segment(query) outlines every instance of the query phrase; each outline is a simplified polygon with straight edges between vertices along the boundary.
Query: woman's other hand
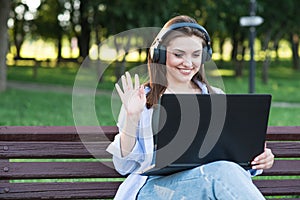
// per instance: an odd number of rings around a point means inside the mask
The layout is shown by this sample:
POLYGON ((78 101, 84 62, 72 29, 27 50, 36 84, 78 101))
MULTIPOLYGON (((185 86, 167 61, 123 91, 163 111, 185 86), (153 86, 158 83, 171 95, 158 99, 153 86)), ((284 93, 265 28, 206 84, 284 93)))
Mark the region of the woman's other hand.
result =
POLYGON ((252 168, 253 169, 268 169, 272 167, 274 162, 274 156, 271 150, 272 149, 266 148, 266 144, 265 143, 265 148, 263 153, 257 156, 251 163, 253 165, 252 168))

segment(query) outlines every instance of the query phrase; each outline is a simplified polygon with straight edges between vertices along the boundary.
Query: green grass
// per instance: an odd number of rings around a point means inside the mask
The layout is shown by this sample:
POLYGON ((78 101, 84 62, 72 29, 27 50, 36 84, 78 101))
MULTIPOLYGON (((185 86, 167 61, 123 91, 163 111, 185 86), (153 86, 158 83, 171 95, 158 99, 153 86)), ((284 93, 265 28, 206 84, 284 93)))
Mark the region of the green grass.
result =
MULTIPOLYGON (((0 125, 31 125, 35 126, 40 125, 63 125, 74 125, 72 105, 72 94, 55 93, 48 91, 42 92, 15 90, 17 89, 10 89, 0 94, 0 125)), ((261 63, 257 63, 256 93, 268 93, 273 95, 272 101, 276 102, 280 101, 285 102, 300 103, 300 92, 297 91, 300 87, 300 72, 290 69, 291 62, 283 61, 278 63, 274 62, 271 66, 269 71, 269 83, 264 85, 260 79, 261 69, 261 63)), ((97 87, 108 91, 100 95, 96 95, 95 103, 88 101, 80 106, 85 119, 83 125, 115 125, 115 119, 118 112, 118 108, 111 99, 111 90, 116 80, 114 76, 114 64, 105 71, 103 81, 97 87), (96 113, 96 121, 89 113, 85 114, 88 106, 92 107, 96 113)), ((27 82, 33 82, 39 84, 54 84, 72 87, 80 65, 64 65, 54 68, 43 65, 39 67, 37 77, 33 79, 33 71, 32 67, 26 66, 12 66, 8 68, 8 80, 27 82)), ((298 106, 289 108, 271 107, 269 125, 299 125, 300 117, 299 113, 300 109, 298 106)), ((248 81, 247 70, 245 69, 244 76, 237 78, 230 76, 224 76, 223 79, 226 93, 248 93, 248 81)), ((82 73, 79 79, 88 82, 92 79, 90 71, 88 69, 86 73, 82 73)), ((231 70, 233 69, 231 63, 223 63, 221 68, 231 70)), ((138 64, 131 63, 129 69, 138 64)))
MULTIPOLYGON (((300 102, 300 94, 297 89, 300 88, 300 71, 296 71, 292 69, 291 65, 292 65, 290 61, 285 61, 277 62, 273 61, 269 68, 269 78, 267 84, 263 83, 262 78, 262 63, 258 62, 256 66, 255 89, 256 93, 267 93, 272 94, 272 101, 295 102, 300 102)), ((248 70, 249 64, 245 63, 243 76, 238 78, 231 76, 227 76, 223 77, 224 85, 225 83, 225 88, 227 93, 248 93, 249 89, 249 85, 248 70)), ((232 63, 225 63, 223 68, 228 69, 233 69, 232 63)))
MULTIPOLYGON (((13 125, 27 125, 36 126, 40 125, 59 126, 70 126, 74 125, 72 106, 72 98, 71 94, 65 94, 46 92, 42 92, 24 91, 11 89, 1 94, 0 105, 4 105, 0 110, 0 125, 12 126, 13 125)), ((282 125, 286 126, 299 125, 300 117, 300 108, 290 108, 272 107, 270 114, 269 125, 282 125)), ((109 94, 104 94, 96 96, 95 107, 95 111, 97 115, 97 120, 100 125, 115 125, 116 121, 113 116, 113 113, 117 113, 118 109, 111 106, 111 98, 109 94)), ((88 123, 94 121, 87 115, 83 115, 86 119, 87 123, 81 125, 98 125, 94 123, 88 123)))
MULTIPOLYGON (((49 92, 38 92, 17 90, 13 89, 10 89, 5 92, 1 94, 0 103, 1 107, 0 112, 0 125, 13 126, 13 125, 24 126, 28 125, 33 126, 45 125, 50 126, 70 126, 74 125, 73 113, 72 108, 72 94, 65 94, 49 92)), ((97 95, 96 98, 96 105, 94 106, 97 111, 98 119, 100 125, 114 125, 115 121, 112 115, 111 106, 110 95, 97 95)), ((83 125, 98 125, 96 124, 80 124, 83 125)), ((88 122, 89 120, 89 116, 85 116, 88 122)))

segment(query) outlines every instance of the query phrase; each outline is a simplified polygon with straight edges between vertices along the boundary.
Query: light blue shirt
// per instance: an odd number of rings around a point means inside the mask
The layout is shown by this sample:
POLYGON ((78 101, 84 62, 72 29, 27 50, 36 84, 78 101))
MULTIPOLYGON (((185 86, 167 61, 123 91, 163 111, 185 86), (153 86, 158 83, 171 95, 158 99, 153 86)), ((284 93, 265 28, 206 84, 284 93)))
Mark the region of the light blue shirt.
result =
MULTIPOLYGON (((107 151, 113 155, 113 161, 115 168, 120 174, 125 175, 130 174, 125 180, 120 186, 114 199, 119 200, 135 200, 138 193, 145 183, 148 177, 138 174, 143 170, 151 165, 153 156, 153 151, 154 147, 153 144, 152 125, 151 127, 153 108, 148 109, 145 107, 142 112, 140 121, 139 122, 137 130, 137 140, 134 147, 132 151, 128 156, 122 157, 121 153, 120 142, 120 134, 116 135, 114 141, 108 146, 107 151)), ((120 131, 124 125, 125 117, 125 111, 122 106, 119 116, 117 125, 120 131)), ((205 84, 199 81, 195 81, 201 90, 203 94, 208 94, 207 88, 205 84)), ((262 172, 260 170, 249 170, 250 175, 256 175, 262 172)), ((223 91, 217 88, 213 88, 216 93, 224 93, 223 91)), ((144 92, 149 93, 149 88, 146 88, 144 92)))

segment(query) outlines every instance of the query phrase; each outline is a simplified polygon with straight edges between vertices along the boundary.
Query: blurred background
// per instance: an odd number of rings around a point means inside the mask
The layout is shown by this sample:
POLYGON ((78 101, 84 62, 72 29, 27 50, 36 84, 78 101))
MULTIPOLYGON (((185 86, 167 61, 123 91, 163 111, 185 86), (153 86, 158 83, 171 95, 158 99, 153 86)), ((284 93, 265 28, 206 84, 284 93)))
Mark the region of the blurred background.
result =
MULTIPOLYGON (((212 41, 213 59, 219 70, 218 76, 221 76, 227 93, 249 93, 250 67, 255 68, 254 75, 255 93, 270 93, 273 97, 269 125, 299 125, 300 117, 300 78, 299 47, 300 19, 297 12, 300 5, 300 1, 296 0, 277 1, 269 0, 224 0, 220 1, 208 0, 191 1, 187 0, 144 1, 137 0, 0 0, 0 125, 74 125, 72 106, 72 89, 76 75, 84 60, 89 59, 89 65, 83 66, 94 70, 95 74, 103 74, 99 79, 95 104, 99 125, 115 125, 115 120, 112 113, 111 102, 111 92, 120 75, 136 66, 145 64, 148 50, 145 46, 149 47, 152 41, 139 37, 116 36, 117 34, 131 29, 145 27, 161 27, 170 18, 180 14, 188 15, 193 17, 209 31, 212 41), (263 18, 263 23, 255 27, 241 26, 239 18, 252 15, 263 18), (106 46, 100 44, 111 36, 115 36, 106 46), (101 71, 104 65, 109 67, 105 68, 105 72, 101 71)), ((81 79, 86 80, 90 78, 88 74, 81 79)))

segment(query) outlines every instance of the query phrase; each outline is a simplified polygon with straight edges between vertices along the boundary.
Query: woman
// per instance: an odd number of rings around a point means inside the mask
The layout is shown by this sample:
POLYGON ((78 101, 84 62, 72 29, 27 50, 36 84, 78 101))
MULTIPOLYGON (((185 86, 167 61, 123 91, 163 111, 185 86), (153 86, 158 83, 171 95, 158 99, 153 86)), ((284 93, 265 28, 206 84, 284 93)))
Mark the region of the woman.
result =
POLYGON ((247 171, 235 163, 224 161, 218 161, 207 164, 181 172, 166 176, 143 176, 138 173, 149 166, 151 162, 153 153, 153 144, 151 124, 153 108, 157 103, 161 95, 165 93, 192 93, 196 94, 223 93, 220 89, 210 86, 205 77, 204 66, 204 62, 210 59, 211 55, 210 40, 209 36, 205 29, 199 25, 195 20, 187 16, 177 16, 167 22, 150 49, 148 61, 148 69, 150 78, 150 82, 144 85, 140 85, 138 76, 135 75, 134 85, 130 75, 127 71, 121 78, 122 84, 122 90, 117 83, 116 88, 123 104, 119 116, 118 125, 120 132, 115 138, 114 142, 108 147, 107 151, 113 154, 113 161, 116 169, 120 174, 130 174, 119 188, 115 199, 203 199, 265 199, 251 181, 251 175, 261 174, 261 170, 269 168, 273 165, 274 157, 270 149, 266 148, 264 152, 253 160, 252 164, 255 165, 252 170, 247 171))

